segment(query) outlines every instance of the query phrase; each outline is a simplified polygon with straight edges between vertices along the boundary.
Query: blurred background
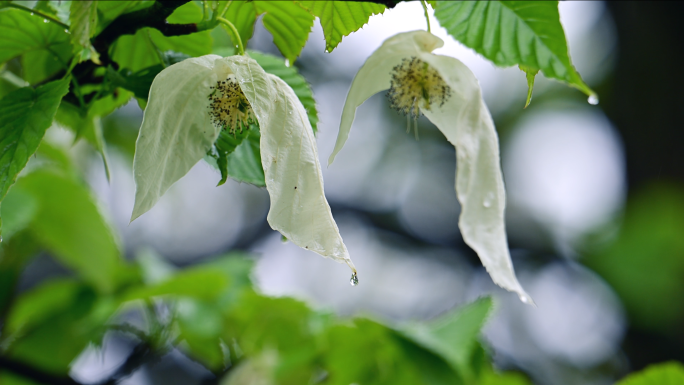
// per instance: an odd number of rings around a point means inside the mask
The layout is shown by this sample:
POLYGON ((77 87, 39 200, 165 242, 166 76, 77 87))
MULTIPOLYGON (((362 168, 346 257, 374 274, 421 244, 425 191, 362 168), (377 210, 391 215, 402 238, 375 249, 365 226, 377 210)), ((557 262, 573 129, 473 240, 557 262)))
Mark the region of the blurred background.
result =
MULTIPOLYGON (((522 304, 516 296, 495 286, 474 253, 463 242, 457 225, 460 208, 454 191, 455 150, 426 118, 419 119, 420 140, 406 134, 405 119, 389 108, 385 94, 377 94, 360 107, 347 145, 324 175, 326 193, 341 232, 359 272, 359 287, 349 286, 349 268, 280 240, 281 236, 270 229, 265 219, 269 204, 266 190, 230 181, 218 188, 219 174, 203 161, 171 188, 150 212, 128 225, 133 204, 132 153, 143 113, 134 101, 104 120, 112 171, 112 183, 107 183, 101 162, 90 159, 87 174, 106 212, 118 229, 128 257, 150 249, 179 267, 195 264, 227 250, 246 250, 258 258, 254 279, 263 294, 301 298, 315 308, 332 310, 340 315, 363 315, 389 323, 431 318, 486 294, 494 297, 496 306, 483 336, 498 368, 525 372, 536 384, 609 384, 652 363, 684 359, 684 108, 684 77, 678 75, 683 58, 682 24, 676 19, 684 10, 680 3, 600 2, 560 2, 560 13, 574 63, 588 85, 598 92, 601 103, 591 106, 582 93, 538 75, 531 105, 523 110, 527 88, 524 74, 517 68, 499 69, 452 39, 432 18, 433 31, 446 42, 436 53, 460 58, 476 75, 499 132, 508 200, 506 216, 511 254, 520 281, 537 303, 536 308, 522 304)), ((384 39, 399 32, 426 28, 419 2, 401 3, 344 40, 336 50, 327 54, 319 21, 296 65, 313 87, 320 116, 318 142, 321 164, 325 165, 332 150, 347 90, 357 70, 384 39)), ((123 341, 111 340, 102 352, 86 351, 75 364, 71 374, 77 381, 97 382, 132 349, 123 341)), ((181 355, 171 354, 164 363, 139 371, 122 384, 158 383, 160 378, 201 376, 201 367, 181 355)), ((23 278, 25 287, 59 272, 60 267, 44 256, 34 261, 23 278)), ((259 23, 249 47, 280 56, 269 33, 259 23)), ((223 31, 216 28, 214 39, 228 41, 223 31)), ((82 146, 83 157, 97 157, 82 146)))

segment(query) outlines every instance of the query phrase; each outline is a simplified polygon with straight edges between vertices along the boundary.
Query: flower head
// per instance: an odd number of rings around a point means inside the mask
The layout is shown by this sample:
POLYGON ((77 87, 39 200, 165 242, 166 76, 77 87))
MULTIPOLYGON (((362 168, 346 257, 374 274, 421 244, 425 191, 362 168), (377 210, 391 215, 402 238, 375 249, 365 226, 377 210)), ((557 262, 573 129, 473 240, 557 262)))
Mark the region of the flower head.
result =
POLYGON ((457 159, 456 193, 461 205, 459 224, 464 241, 475 250, 495 283, 508 290, 516 292, 524 303, 533 303, 516 278, 508 248, 504 220, 505 194, 500 164, 498 138, 491 117, 483 100, 478 81, 467 67, 456 58, 432 54, 433 50, 442 46, 444 41, 428 32, 414 31, 398 34, 388 39, 370 56, 354 78, 345 103, 335 148, 329 159, 329 165, 343 146, 349 134, 357 107, 375 93, 389 89, 388 95, 392 107, 409 117, 413 115, 414 121, 421 112, 442 131, 448 141, 456 147, 457 159))
POLYGON ((237 131, 241 132, 245 129, 249 129, 249 125, 255 123, 254 113, 250 104, 238 83, 234 74, 230 74, 225 80, 217 80, 216 85, 211 87, 212 91, 208 97, 211 102, 209 106, 209 114, 214 125, 219 128, 227 130, 233 135, 237 131))

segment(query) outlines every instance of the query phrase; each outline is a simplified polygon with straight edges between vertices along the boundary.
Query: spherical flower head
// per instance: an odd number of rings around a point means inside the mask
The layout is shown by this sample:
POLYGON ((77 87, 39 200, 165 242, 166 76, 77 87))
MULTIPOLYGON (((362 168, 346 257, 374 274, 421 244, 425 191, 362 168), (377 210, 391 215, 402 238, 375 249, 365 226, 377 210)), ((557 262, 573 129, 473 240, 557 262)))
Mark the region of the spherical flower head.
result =
POLYGON ((210 114, 213 124, 220 128, 227 130, 233 135, 237 131, 241 132, 245 129, 249 129, 249 125, 256 122, 252 108, 239 85, 234 74, 231 74, 224 80, 217 81, 216 86, 209 87, 213 90, 208 97, 211 102, 209 106, 210 114))
POLYGON ((420 108, 430 110, 430 105, 435 104, 441 106, 446 102, 451 95, 451 89, 436 70, 420 59, 416 57, 402 59, 402 63, 392 69, 391 85, 387 94, 392 108, 405 115, 420 116, 420 108))

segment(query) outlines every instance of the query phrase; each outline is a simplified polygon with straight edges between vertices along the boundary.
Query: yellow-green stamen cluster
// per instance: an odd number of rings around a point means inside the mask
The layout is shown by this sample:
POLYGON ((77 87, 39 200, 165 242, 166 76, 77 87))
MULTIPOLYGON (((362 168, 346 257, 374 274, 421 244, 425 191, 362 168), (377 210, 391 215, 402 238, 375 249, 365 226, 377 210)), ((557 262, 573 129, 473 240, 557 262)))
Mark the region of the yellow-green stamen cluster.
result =
POLYGON ((412 57, 403 59, 401 64, 394 67, 391 73, 391 85, 387 95, 390 102, 390 106, 407 117, 407 122, 411 115, 416 120, 421 113, 419 109, 423 108, 429 110, 432 104, 443 105, 451 95, 451 89, 436 70, 423 61, 416 57, 412 57))
POLYGON ((213 90, 209 96, 211 102, 209 106, 210 114, 213 124, 233 134, 237 131, 241 132, 245 129, 249 129, 249 125, 255 122, 254 114, 250 104, 239 85, 234 75, 229 75, 225 80, 218 80, 216 86, 210 87, 213 90))

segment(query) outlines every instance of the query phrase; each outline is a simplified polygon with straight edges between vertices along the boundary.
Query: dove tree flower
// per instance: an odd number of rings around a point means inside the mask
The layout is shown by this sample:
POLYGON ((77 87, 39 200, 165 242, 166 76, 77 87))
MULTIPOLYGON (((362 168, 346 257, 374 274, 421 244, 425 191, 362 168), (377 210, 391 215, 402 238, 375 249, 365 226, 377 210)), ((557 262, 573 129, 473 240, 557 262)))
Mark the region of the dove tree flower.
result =
POLYGON ((518 283, 511 260, 507 243, 504 220, 505 194, 500 162, 498 137, 490 114, 482 98, 481 91, 478 81, 469 69, 457 59, 431 53, 444 44, 441 39, 426 31, 414 31, 398 34, 386 40, 367 60, 354 78, 344 106, 338 135, 334 150, 329 159, 329 165, 342 148, 349 135, 357 107, 374 94, 387 89, 391 106, 407 116, 409 127, 411 116, 414 120, 422 113, 437 126, 451 144, 455 146, 457 156, 456 191, 461 207, 459 225, 465 242, 475 250, 495 283, 503 288, 516 293, 523 302, 533 304, 532 299, 518 283))
POLYGON ((270 226, 299 246, 348 265, 352 270, 352 283, 357 282, 356 270, 341 237, 324 194, 323 183, 314 135, 305 109, 290 86, 278 77, 265 72, 256 61, 247 56, 239 55, 224 58, 215 54, 187 59, 162 70, 153 81, 136 146, 134 165, 136 192, 132 221, 153 207, 170 186, 182 177, 209 152, 223 129, 231 135, 243 134, 245 130, 259 129, 261 159, 271 203, 267 219, 270 226))

